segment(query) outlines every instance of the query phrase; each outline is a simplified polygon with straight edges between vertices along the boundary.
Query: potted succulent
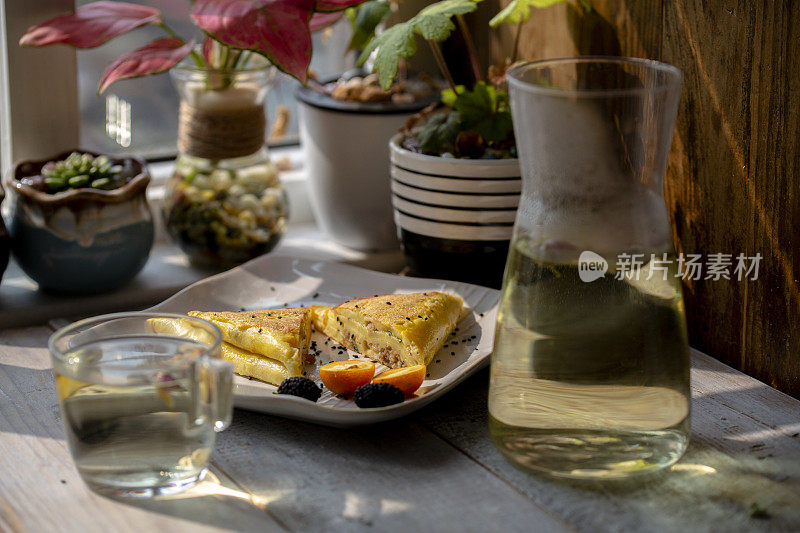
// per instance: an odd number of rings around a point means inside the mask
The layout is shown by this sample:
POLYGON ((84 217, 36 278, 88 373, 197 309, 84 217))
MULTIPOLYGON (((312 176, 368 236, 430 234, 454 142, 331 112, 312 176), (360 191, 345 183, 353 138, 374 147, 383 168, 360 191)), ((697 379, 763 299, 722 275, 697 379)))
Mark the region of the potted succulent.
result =
POLYGON ((191 4, 190 18, 203 33, 202 44, 180 37, 165 23, 158 9, 129 3, 100 1, 82 6, 73 13, 57 17, 31 28, 21 39, 21 45, 40 46, 61 43, 89 49, 147 24, 160 26, 166 35, 118 58, 105 70, 98 87, 98 94, 118 80, 170 71, 181 98, 178 139, 179 155, 166 194, 164 211, 167 228, 195 264, 226 268, 272 250, 284 232, 288 209, 285 194, 266 150, 264 101, 276 67, 305 83, 311 56, 311 28, 336 17, 335 13, 364 0, 197 0, 191 4))
POLYGON ((464 15, 473 12, 481 0, 443 0, 427 6, 413 17, 389 28, 369 41, 358 62, 362 64, 374 54, 373 67, 384 90, 392 86, 402 61, 415 55, 418 36, 428 42, 448 87, 442 91, 440 101, 416 116, 390 141, 392 204, 410 274, 453 279, 500 287, 521 188, 521 182, 508 95, 505 89, 505 73, 516 60, 521 25, 529 17, 530 7, 545 7, 565 0, 514 0, 490 21, 492 28, 507 23, 518 24, 517 38, 511 55, 503 64, 490 67, 487 77, 483 75, 464 15), (457 26, 464 37, 475 81, 470 87, 456 84, 438 44, 448 39, 457 26))
MULTIPOLYGON (((351 248, 362 250, 380 250, 398 248, 397 231, 393 219, 390 198, 389 153, 387 142, 404 122, 436 99, 439 90, 431 81, 405 75, 384 90, 378 83, 378 75, 355 69, 299 88, 295 93, 300 115, 300 132, 309 179, 311 204, 316 218, 332 240, 351 248)), ((351 22, 352 36, 348 50, 362 50, 392 9, 393 3, 388 0, 371 0, 344 12, 351 22)))
POLYGON ((5 182, 12 194, 10 229, 12 250, 21 268, 44 289, 74 293, 99 292, 115 288, 131 280, 145 264, 153 243, 154 230, 152 216, 146 199, 146 190, 150 177, 142 160, 130 157, 115 159, 91 153, 68 152, 45 160, 20 162, 5 182))

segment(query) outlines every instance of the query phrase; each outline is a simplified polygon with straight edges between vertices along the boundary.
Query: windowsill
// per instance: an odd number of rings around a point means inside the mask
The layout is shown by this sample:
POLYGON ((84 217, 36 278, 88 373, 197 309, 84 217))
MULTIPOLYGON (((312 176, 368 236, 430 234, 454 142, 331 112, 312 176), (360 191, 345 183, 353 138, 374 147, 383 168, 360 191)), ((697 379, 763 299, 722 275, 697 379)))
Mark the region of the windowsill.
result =
MULTIPOLYGON (((157 229, 156 242, 146 265, 132 282, 112 292, 85 296, 65 296, 39 291, 36 283, 26 276, 12 258, 0 284, 0 328, 17 327, 44 323, 55 318, 71 318, 118 311, 143 309, 162 301, 183 288, 216 272, 196 268, 190 265, 185 255, 169 240, 157 211, 163 192, 163 187, 171 172, 172 163, 152 163, 150 167, 153 179, 147 193, 153 205, 157 229)), ((343 262, 382 272, 399 272, 404 265, 400 250, 372 253, 356 251, 333 243, 315 223, 309 204, 305 175, 302 169, 299 147, 272 149, 271 155, 276 159, 286 156, 293 162, 292 170, 281 172, 281 179, 287 189, 292 213, 286 234, 273 253, 306 259, 343 262)))

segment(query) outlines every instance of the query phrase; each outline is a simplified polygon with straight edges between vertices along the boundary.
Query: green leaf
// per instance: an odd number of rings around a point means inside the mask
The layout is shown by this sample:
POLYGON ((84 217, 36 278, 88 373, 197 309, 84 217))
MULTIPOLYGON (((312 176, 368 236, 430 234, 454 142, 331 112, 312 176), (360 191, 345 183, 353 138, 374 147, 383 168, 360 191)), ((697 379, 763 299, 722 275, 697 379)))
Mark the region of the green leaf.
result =
POLYGON ((473 128, 476 131, 487 141, 492 142, 499 142, 505 140, 513 129, 512 117, 510 111, 507 110, 484 117, 476 123, 473 128))
POLYGON ((441 102, 450 107, 455 107, 456 102, 459 95, 465 93, 465 86, 461 85, 456 86, 456 91, 449 89, 443 90, 441 93, 441 102))
POLYGON ((440 154, 448 150, 455 141, 461 129, 461 122, 459 114, 455 110, 448 113, 442 113, 432 116, 419 132, 417 136, 420 141, 421 147, 424 153, 440 154))
POLYGON ((452 107, 458 111, 466 122, 478 122, 484 117, 493 114, 496 108, 496 92, 493 86, 489 86, 484 82, 477 82, 471 91, 463 91, 458 96, 452 107))
POLYGON ((507 93, 496 90, 494 86, 481 82, 477 82, 472 90, 467 90, 462 86, 457 86, 455 91, 449 89, 442 91, 442 102, 452 108, 459 114, 461 125, 461 130, 473 130, 479 133, 488 142, 499 142, 505 140, 511 132, 513 128, 507 93))
POLYGON ((424 39, 436 42, 440 42, 446 40, 455 28, 455 26, 448 16, 440 14, 436 14, 420 18, 416 23, 416 30, 421 34, 424 39))
POLYGON ((416 33, 429 41, 440 42, 446 40, 456 27, 451 20, 452 16, 465 14, 474 11, 481 0, 443 0, 423 8, 418 14, 407 21, 393 26, 371 40, 358 60, 358 66, 362 65, 373 51, 377 49, 374 70, 378 72, 381 86, 385 91, 390 88, 398 70, 398 63, 401 58, 410 58, 416 51, 416 33))
POLYGON ((414 27, 408 23, 401 23, 393 26, 376 37, 367 45, 358 61, 360 67, 373 51, 378 48, 373 70, 378 72, 381 87, 385 90, 390 89, 398 70, 399 57, 408 58, 413 56, 417 48, 414 36, 414 27))
POLYGON ((359 50, 364 48, 374 36, 375 29, 389 14, 391 10, 390 5, 387 1, 381 0, 371 0, 362 4, 355 8, 348 8, 346 14, 350 20, 353 34, 347 50, 359 50))
POLYGON ((449 17, 456 15, 461 15, 469 13, 477 9, 477 5, 481 0, 442 0, 442 1, 432 4, 422 9, 415 18, 422 18, 434 15, 443 15, 449 17))
POLYGON ((504 23, 516 24, 527 21, 530 16, 530 10, 532 7, 539 8, 544 8, 561 3, 563 3, 567 0, 512 0, 506 7, 490 20, 490 26, 494 28, 504 23))

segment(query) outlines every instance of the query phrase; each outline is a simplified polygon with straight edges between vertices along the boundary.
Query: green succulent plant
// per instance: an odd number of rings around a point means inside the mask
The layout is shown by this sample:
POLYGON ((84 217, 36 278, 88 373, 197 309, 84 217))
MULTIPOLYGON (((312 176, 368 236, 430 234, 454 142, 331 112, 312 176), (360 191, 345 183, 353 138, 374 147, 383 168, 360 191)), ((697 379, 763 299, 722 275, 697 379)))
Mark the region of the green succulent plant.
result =
POLYGON ((111 190, 124 185, 121 175, 123 168, 119 165, 115 165, 105 156, 95 157, 87 153, 72 152, 65 160, 46 163, 41 172, 48 192, 55 193, 71 189, 90 188, 102 190, 111 190))
MULTIPOLYGON (((504 24, 517 25, 517 36, 512 50, 499 75, 492 73, 485 79, 478 60, 477 52, 464 16, 474 12, 482 0, 442 0, 427 5, 414 16, 405 21, 397 23, 375 36, 374 30, 389 12, 387 0, 372 0, 361 5, 362 24, 358 24, 359 17, 351 18, 354 22, 354 33, 359 35, 358 43, 363 49, 357 64, 362 65, 373 56, 373 71, 378 74, 381 87, 386 90, 391 87, 399 73, 402 62, 413 57, 417 51, 417 41, 421 39, 429 44, 439 68, 449 87, 441 93, 441 103, 446 111, 431 115, 415 135, 422 153, 475 158, 517 157, 508 94, 504 87, 506 70, 517 61, 520 30, 523 23, 529 19, 531 10, 563 3, 568 0, 513 0, 491 20, 490 26, 494 28, 504 24), (463 34, 475 81, 469 86, 456 84, 439 46, 457 29, 463 34), (379 10, 382 1, 385 7, 379 10), (365 35, 371 35, 367 41, 365 35)), ((577 0, 584 9, 589 9, 588 0, 577 0)))

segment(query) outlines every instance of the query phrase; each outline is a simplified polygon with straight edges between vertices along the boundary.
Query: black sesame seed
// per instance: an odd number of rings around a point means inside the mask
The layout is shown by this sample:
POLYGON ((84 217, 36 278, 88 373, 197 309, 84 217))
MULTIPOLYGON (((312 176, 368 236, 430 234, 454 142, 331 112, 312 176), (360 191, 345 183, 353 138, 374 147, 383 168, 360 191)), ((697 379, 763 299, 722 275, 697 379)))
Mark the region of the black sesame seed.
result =
POLYGON ((451 353, 451 356, 455 356, 455 352, 453 350, 451 353))
POLYGON ((319 295, 319 293, 317 292, 311 297, 313 298, 317 298, 319 295))
POLYGON ((442 360, 438 359, 437 358, 436 363, 440 363, 441 361, 442 360))
POLYGON ((387 300, 386 304, 388 305, 392 305, 390 301, 389 303, 387 300))
POLYGON ((260 333, 262 333, 262 328, 259 328, 258 331, 260 333))
POLYGON ((241 306, 240 311, 245 311, 245 309, 246 308, 242 307, 241 306))

